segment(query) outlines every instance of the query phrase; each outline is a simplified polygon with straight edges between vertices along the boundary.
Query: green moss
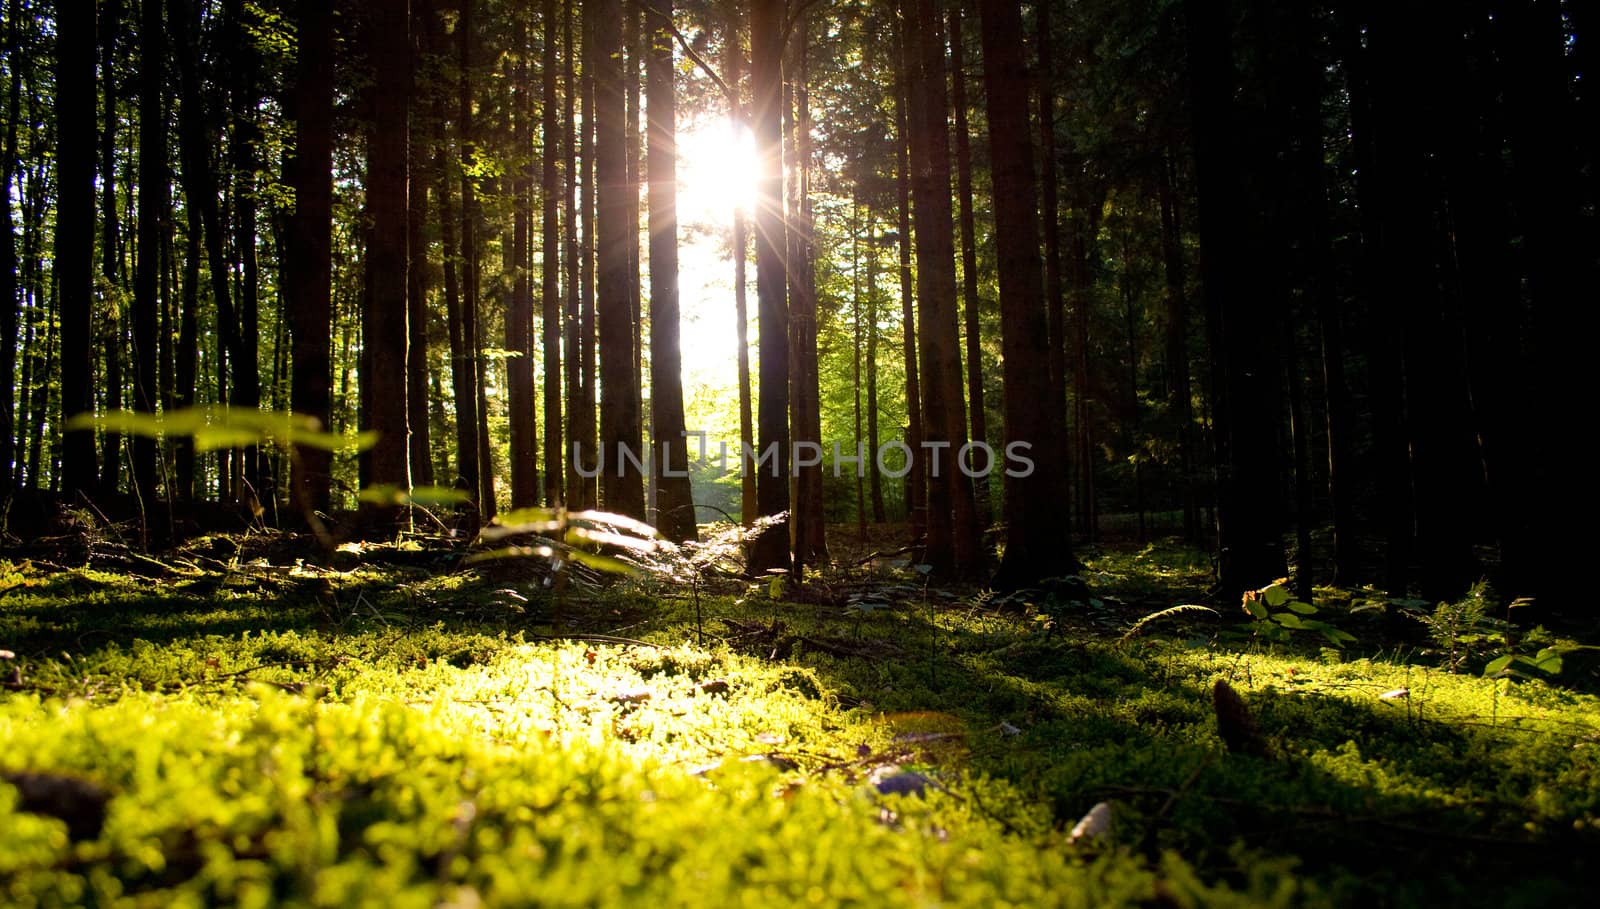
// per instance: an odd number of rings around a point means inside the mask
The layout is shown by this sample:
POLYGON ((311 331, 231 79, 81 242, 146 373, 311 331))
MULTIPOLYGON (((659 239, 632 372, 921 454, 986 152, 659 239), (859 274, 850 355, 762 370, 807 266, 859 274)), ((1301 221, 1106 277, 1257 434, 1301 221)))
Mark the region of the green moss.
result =
MULTIPOLYGON (((56 574, 0 563, 0 642, 20 676, 0 698, 0 769, 85 777, 113 791, 100 835, 74 843, 64 820, 23 807, 17 788, 0 782, 0 903, 23 905, 322 904, 605 904, 1132 905, 1159 899, 1170 905, 1548 905, 1574 902, 1600 835, 1600 701, 1542 681, 1489 680, 1350 652, 1339 658, 1292 647, 1229 649, 1210 643, 1216 619, 1174 620, 1169 637, 1040 629, 1029 617, 989 612, 979 600, 896 598, 865 620, 836 606, 746 605, 714 593, 701 602, 705 628, 727 632, 695 648, 693 605, 650 586, 578 593, 562 606, 564 640, 546 640, 554 607, 536 585, 479 575, 362 568, 347 574, 245 572, 242 587, 205 572, 176 585, 83 570, 56 574), (1223 678, 1243 694, 1273 751, 1271 760, 1228 755, 1215 729, 1209 690, 1223 678), (1103 841, 1069 843, 1071 826, 1098 801, 1113 803, 1113 828, 1103 841), (898 767, 927 779, 926 798, 878 795, 872 784, 898 767)), ((1108 611, 1156 597, 1184 602, 1203 564, 1178 551, 1153 549, 1090 560, 1108 611)))

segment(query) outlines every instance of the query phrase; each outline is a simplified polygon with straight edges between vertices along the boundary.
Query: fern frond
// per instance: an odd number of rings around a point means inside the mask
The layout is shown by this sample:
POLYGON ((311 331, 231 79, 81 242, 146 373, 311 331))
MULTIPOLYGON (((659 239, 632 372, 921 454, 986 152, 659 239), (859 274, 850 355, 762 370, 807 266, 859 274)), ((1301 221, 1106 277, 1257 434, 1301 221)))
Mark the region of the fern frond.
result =
POLYGON ((1155 621, 1178 614, 1199 611, 1209 612, 1220 617, 1219 613, 1213 608, 1197 604, 1181 604, 1146 615, 1140 619, 1119 639, 1119 644, 1133 637, 1146 626, 1155 621))

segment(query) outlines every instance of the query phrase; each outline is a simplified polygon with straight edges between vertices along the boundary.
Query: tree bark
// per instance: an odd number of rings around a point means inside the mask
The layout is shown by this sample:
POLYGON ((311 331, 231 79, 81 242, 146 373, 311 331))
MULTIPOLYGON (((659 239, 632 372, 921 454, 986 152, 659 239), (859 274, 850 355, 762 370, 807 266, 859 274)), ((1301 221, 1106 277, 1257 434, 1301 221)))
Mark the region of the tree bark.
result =
POLYGON ((981 555, 970 479, 954 462, 967 441, 962 389, 960 345, 956 322, 956 288, 950 184, 950 158, 942 15, 937 0, 914 0, 915 21, 910 30, 915 76, 911 98, 914 215, 917 243, 919 315, 918 332, 921 345, 924 431, 931 450, 928 462, 928 527, 926 561, 937 574, 964 575, 980 569, 981 555))
POLYGON ((605 465, 600 477, 601 503, 606 510, 644 520, 645 514, 643 476, 637 464, 626 455, 641 455, 638 396, 632 386, 635 373, 634 327, 630 299, 630 244, 637 245, 637 218, 630 221, 638 191, 628 180, 626 115, 621 4, 616 0, 603 0, 592 7, 598 15, 594 24, 595 49, 591 59, 595 66, 596 169, 598 189, 596 306, 598 321, 601 445, 605 465))
MULTIPOLYGON (((151 414, 157 410, 157 342, 160 307, 161 250, 165 231, 163 222, 170 208, 166 126, 164 65, 166 56, 162 3, 158 0, 146 0, 140 6, 140 137, 138 255, 135 278, 133 317, 133 347, 135 368, 134 409, 151 414)), ((145 510, 156 504, 156 438, 140 435, 133 440, 132 472, 134 488, 145 510)))
MULTIPOLYGON (((987 444, 989 436, 983 380, 979 293, 970 130, 968 124, 965 55, 961 7, 959 3, 949 8, 949 25, 951 52, 950 62, 956 145, 958 218, 961 239, 962 279, 967 388, 972 442, 987 444)), ((974 495, 980 522, 985 526, 992 520, 989 475, 982 471, 974 480, 974 495)))
MULTIPOLYGON (((56 18, 56 111, 73 113, 58 117, 56 154, 58 191, 53 265, 59 303, 60 329, 61 408, 63 421, 93 410, 91 341, 92 337, 95 161, 95 122, 92 113, 96 108, 95 73, 96 25, 93 10, 81 5, 56 18)), ((78 430, 63 434, 60 492, 71 502, 94 493, 97 483, 95 440, 93 430, 78 430)))
POLYGON ((531 264, 532 110, 527 23, 520 12, 515 14, 512 43, 517 62, 511 88, 515 174, 512 179, 513 224, 510 268, 512 279, 510 305, 505 314, 505 333, 509 439, 512 509, 537 506, 539 498, 535 460, 535 401, 533 383, 531 264))
POLYGON ((1005 391, 1003 399, 1007 447, 1024 442, 1035 467, 1022 476, 1006 475, 1004 506, 1007 527, 1006 546, 995 584, 1008 588, 1023 587, 1073 566, 1063 430, 1047 409, 1038 407, 1030 392, 1049 368, 1046 300, 1041 280, 1036 181, 1028 125, 1028 75, 1015 50, 1022 42, 1022 18, 1018 0, 982 0, 979 5, 993 180, 1005 391))
POLYGON ((681 373, 676 196, 676 113, 673 58, 672 9, 670 0, 655 0, 655 6, 646 16, 648 132, 648 209, 649 219, 652 466, 657 487, 657 527, 667 538, 679 541, 697 539, 696 520, 688 471, 688 440, 684 437, 685 423, 681 373))
POLYGON ((561 136, 563 131, 556 93, 557 49, 560 37, 556 0, 544 0, 542 8, 543 44, 541 68, 543 118, 541 194, 542 216, 542 253, 541 286, 543 369, 544 477, 543 499, 547 506, 557 506, 563 502, 563 474, 561 391, 562 386, 560 264, 561 234, 560 212, 563 195, 558 166, 562 158, 561 136))
POLYGON ((371 483, 406 488, 410 487, 406 374, 408 249, 407 218, 409 103, 411 88, 411 49, 407 0, 382 0, 373 7, 373 55, 377 65, 374 105, 374 127, 368 154, 367 182, 368 206, 372 220, 371 241, 367 259, 371 283, 370 307, 363 324, 370 375, 363 375, 361 386, 371 427, 380 437, 371 452, 371 483))
MULTIPOLYGON (((757 186, 756 237, 760 388, 758 432, 759 453, 770 454, 770 461, 757 469, 757 509, 761 517, 778 516, 788 508, 789 450, 789 394, 788 303, 785 290, 787 229, 782 216, 782 63, 784 4, 779 0, 751 0, 752 126, 760 168, 757 186)), ((771 569, 790 569, 787 526, 778 521, 759 535, 750 549, 748 570, 756 575, 771 569)))

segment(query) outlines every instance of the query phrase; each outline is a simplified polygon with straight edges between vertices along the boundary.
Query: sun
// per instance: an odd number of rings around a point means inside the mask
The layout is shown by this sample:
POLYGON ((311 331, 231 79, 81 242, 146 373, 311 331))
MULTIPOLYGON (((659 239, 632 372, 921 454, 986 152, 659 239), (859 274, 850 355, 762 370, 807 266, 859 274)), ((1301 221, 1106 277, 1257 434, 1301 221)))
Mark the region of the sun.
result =
POLYGON ((678 190, 677 205, 679 219, 683 224, 719 228, 731 225, 736 210, 748 215, 754 209, 758 171, 754 137, 748 128, 720 115, 690 122, 677 133, 678 159, 678 190))

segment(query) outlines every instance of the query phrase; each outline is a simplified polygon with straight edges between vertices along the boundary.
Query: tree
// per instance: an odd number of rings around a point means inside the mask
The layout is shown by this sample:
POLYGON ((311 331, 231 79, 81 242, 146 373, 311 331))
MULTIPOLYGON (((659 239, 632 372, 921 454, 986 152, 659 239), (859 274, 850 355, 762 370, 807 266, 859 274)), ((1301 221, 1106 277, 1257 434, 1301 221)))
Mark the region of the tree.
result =
MULTIPOLYGON (((788 424, 789 398, 788 303, 785 289, 787 244, 782 201, 782 61, 784 8, 781 0, 751 0, 752 127, 759 164, 755 221, 759 334, 759 387, 758 450, 770 461, 757 467, 757 509, 762 518, 782 514, 788 506, 789 440, 788 424)), ((790 568, 787 525, 777 521, 758 536, 749 550, 749 570, 753 573, 790 568)))
POLYGON ((362 329, 370 374, 363 376, 362 389, 371 428, 379 434, 379 443, 371 450, 371 483, 410 487, 406 371, 409 254, 407 221, 409 106, 411 87, 410 19, 407 0, 382 0, 372 7, 373 56, 376 66, 373 123, 367 162, 368 207, 372 223, 367 263, 371 294, 362 329))
POLYGON ((961 378, 961 359, 956 320, 956 290, 950 184, 950 163, 942 15, 937 0, 914 0, 914 19, 908 26, 912 59, 911 118, 912 186, 917 247, 918 308, 925 440, 930 450, 927 473, 928 487, 927 549, 924 559, 939 574, 965 574, 976 570, 981 562, 976 515, 970 480, 956 462, 967 441, 961 378))
MULTIPOLYGON (((157 346, 160 297, 161 255, 165 221, 169 211, 170 178, 167 169, 167 144, 164 66, 166 54, 161 0, 148 0, 140 5, 140 71, 139 105, 140 141, 138 248, 133 307, 134 397, 134 410, 153 414, 157 408, 157 346)), ((147 510, 156 503, 156 439, 147 435, 134 437, 132 471, 135 491, 147 510)))
POLYGON ((636 187, 629 183, 626 163, 625 98, 621 32, 622 18, 619 0, 603 0, 591 7, 597 13, 594 24, 595 48, 590 61, 595 65, 596 179, 598 188, 596 309, 598 320, 599 367, 601 428, 597 455, 602 455, 601 504, 607 510, 641 519, 645 516, 643 480, 638 464, 627 455, 640 456, 639 398, 633 387, 635 361, 629 279, 631 260, 628 247, 637 243, 637 218, 630 219, 629 195, 637 196, 636 187))
POLYGON ((1007 477, 1005 487, 1006 546, 995 584, 1019 588, 1060 572, 1073 563, 1066 493, 1064 430, 1047 408, 1039 408, 1031 393, 1041 375, 1049 375, 1047 311, 1041 277, 1037 204, 1038 195, 1028 127, 1028 76, 1015 50, 1022 41, 1021 11, 1016 0, 983 0, 979 6, 996 224, 1005 390, 1003 404, 1008 447, 1019 442, 1030 445, 1034 468, 1027 476, 1007 477))
MULTIPOLYGON (((288 232, 284 290, 292 325, 291 408, 327 427, 331 425, 331 323, 333 150, 334 38, 332 10, 323 0, 300 0, 297 7, 298 40, 293 99, 295 147, 291 170, 295 199, 292 229, 288 232)), ((299 446, 291 465, 291 494, 301 510, 310 513, 330 509, 332 458, 327 449, 299 446)))
MULTIPOLYGON (((80 112, 95 111, 95 16, 81 9, 58 18, 56 38, 57 180, 58 188, 54 259, 60 315, 61 412, 64 421, 93 410, 91 352, 93 289, 95 146, 95 119, 80 112)), ((92 430, 67 431, 62 441, 61 492, 72 499, 93 494, 97 482, 95 440, 92 430)))
POLYGON ((673 76, 672 11, 670 0, 656 0, 656 6, 646 14, 648 133, 648 192, 650 280, 650 319, 652 438, 651 454, 657 492, 657 528, 671 540, 691 540, 697 538, 695 514, 688 474, 688 440, 684 437, 685 423, 682 384, 679 316, 676 142, 676 102, 673 76))
POLYGON ((541 194, 542 208, 542 244, 541 293, 542 315, 544 459, 544 502, 552 507, 562 502, 563 470, 561 391, 562 386, 560 264, 561 235, 560 204, 563 194, 558 168, 563 130, 556 94, 557 48, 560 39, 556 0, 544 0, 542 9, 543 45, 541 64, 543 117, 541 194))
MULTIPOLYGON (((957 4, 950 8, 948 16, 951 51, 950 61, 956 147, 958 218, 961 241, 961 264, 966 366, 966 378, 972 442, 987 444, 988 435, 983 377, 980 326, 980 305, 974 209, 971 144, 968 117, 964 43, 961 5, 957 4)), ((987 525, 991 514, 988 473, 982 473, 975 478, 974 491, 980 520, 987 525)))
POLYGON ((520 13, 515 20, 512 48, 517 62, 512 86, 513 150, 513 234, 511 250, 512 291, 505 319, 506 364, 510 438, 511 504, 514 509, 535 506, 538 501, 533 374, 531 273, 532 112, 527 25, 520 13))

